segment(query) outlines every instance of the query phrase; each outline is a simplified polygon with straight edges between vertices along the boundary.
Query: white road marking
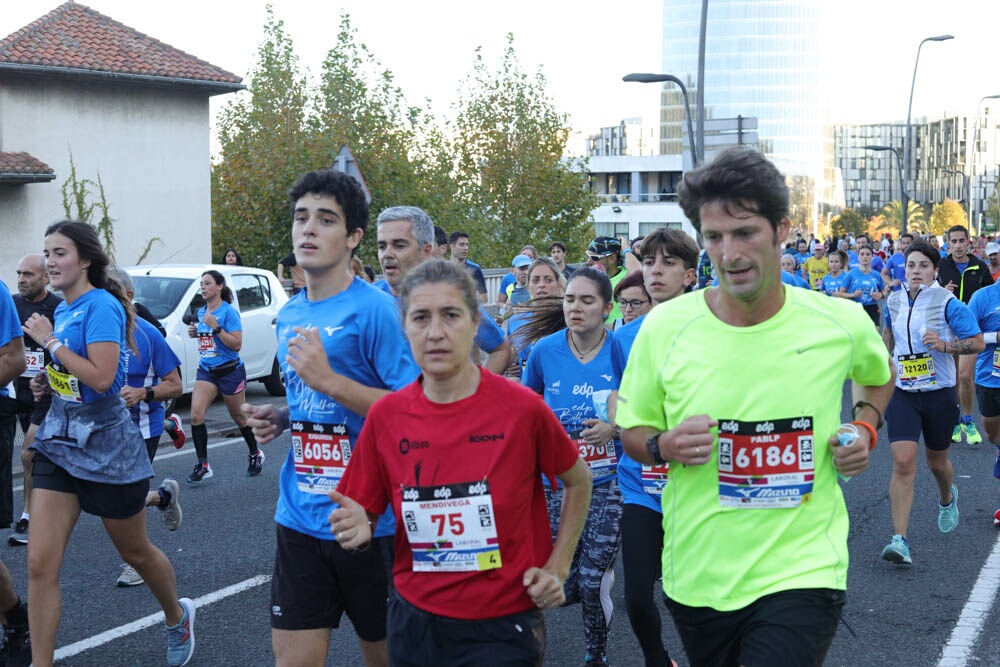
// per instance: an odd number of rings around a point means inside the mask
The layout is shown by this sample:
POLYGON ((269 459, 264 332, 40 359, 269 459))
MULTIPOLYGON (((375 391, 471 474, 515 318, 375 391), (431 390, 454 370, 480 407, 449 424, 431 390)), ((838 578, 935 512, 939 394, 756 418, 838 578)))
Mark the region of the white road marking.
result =
MULTIPOLYGON (((159 612, 79 641, 56 650, 54 656, 56 662, 98 647, 155 625, 165 623, 163 612, 159 612)), ((269 582, 272 575, 259 575, 194 599, 195 607, 199 609, 226 598, 269 582)))
MULTIPOLYGON (((183 449, 163 454, 157 454, 154 462, 166 459, 189 455, 193 453, 193 448, 187 450, 183 449)), ((237 438, 230 438, 207 446, 209 450, 238 443, 244 443, 242 436, 237 438)), ((23 491, 23 485, 13 486, 13 491, 23 491)))
POLYGON ((993 610, 995 601, 1000 584, 1000 537, 998 537, 991 553, 987 558, 970 593, 969 597, 947 643, 944 647, 939 658, 938 667, 965 667, 973 657, 972 652, 986 621, 993 610))

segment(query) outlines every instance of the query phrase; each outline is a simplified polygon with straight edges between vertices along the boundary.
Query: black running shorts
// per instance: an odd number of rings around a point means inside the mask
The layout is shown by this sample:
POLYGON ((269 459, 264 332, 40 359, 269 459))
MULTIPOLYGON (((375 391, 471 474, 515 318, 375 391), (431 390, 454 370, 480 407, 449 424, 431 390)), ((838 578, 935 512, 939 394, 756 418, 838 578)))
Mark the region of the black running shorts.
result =
MULTIPOLYGON (((479 620, 454 619, 433 614, 418 608, 394 592, 389 601, 389 635, 388 640, 389 664, 395 667, 478 667, 482 665, 503 665, 507 667, 534 667, 542 663, 545 649, 545 627, 542 612, 536 608, 511 615, 479 620)), ((484 604, 483 612, 488 614, 488 604, 484 604)))
POLYGON ((339 627, 341 615, 346 612, 361 639, 370 642, 382 641, 386 636, 386 605, 388 589, 380 541, 392 541, 391 537, 376 538, 370 548, 363 551, 346 551, 334 540, 318 539, 276 523, 277 545, 271 591, 271 628, 283 630, 302 630, 339 627))
POLYGON ((666 597, 666 604, 671 613, 692 667, 718 667, 736 665, 747 667, 773 667, 778 666, 821 667, 835 635, 846 596, 844 591, 828 589, 799 589, 778 592, 758 599, 743 609, 725 612, 706 607, 688 607, 666 597))
POLYGON ((981 414, 986 418, 992 418, 1000 416, 1000 388, 976 385, 976 393, 981 414))
POLYGON ((144 510, 146 498, 149 488, 149 479, 122 485, 94 482, 75 478, 43 454, 35 452, 32 474, 33 488, 49 490, 76 495, 82 511, 99 517, 111 519, 128 519, 144 510))

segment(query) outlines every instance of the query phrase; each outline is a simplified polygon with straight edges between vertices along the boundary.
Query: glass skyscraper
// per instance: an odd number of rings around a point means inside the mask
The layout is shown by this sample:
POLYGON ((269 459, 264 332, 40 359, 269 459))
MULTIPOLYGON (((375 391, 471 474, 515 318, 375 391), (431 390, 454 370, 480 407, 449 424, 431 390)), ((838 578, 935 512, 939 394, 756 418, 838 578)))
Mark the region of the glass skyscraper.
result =
MULTIPOLYGON (((708 0, 704 95, 705 119, 757 117, 759 149, 775 161, 795 190, 792 199, 793 224, 811 223, 818 204, 834 204, 833 134, 823 97, 829 89, 824 83, 821 43, 822 9, 820 0, 708 0)), ((686 81, 693 112, 697 93, 697 60, 702 0, 663 0, 663 71, 686 81)), ((661 151, 668 154, 684 153, 687 144, 682 98, 675 85, 665 84, 661 100, 661 151)), ((711 159, 712 137, 706 131, 706 159, 711 159)))

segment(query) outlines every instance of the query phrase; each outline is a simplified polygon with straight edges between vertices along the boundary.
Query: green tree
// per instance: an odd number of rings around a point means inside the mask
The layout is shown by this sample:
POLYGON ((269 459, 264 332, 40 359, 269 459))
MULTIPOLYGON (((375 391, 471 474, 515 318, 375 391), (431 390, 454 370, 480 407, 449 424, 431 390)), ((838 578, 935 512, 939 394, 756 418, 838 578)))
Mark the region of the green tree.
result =
POLYGON ((587 189, 586 161, 566 162, 563 156, 569 133, 567 116, 557 112, 546 92, 546 79, 540 71, 531 77, 522 70, 515 53, 513 36, 508 34, 507 45, 498 70, 492 72, 484 60, 481 49, 477 49, 473 69, 461 87, 453 129, 458 198, 465 207, 465 227, 472 239, 476 260, 488 265, 507 266, 514 251, 527 242, 543 248, 551 240, 561 240, 569 245, 569 257, 581 256, 592 231, 589 215, 594 206, 587 189))
MULTIPOLYGON (((360 42, 347 14, 342 14, 336 44, 325 56, 315 108, 317 112, 310 122, 318 143, 329 155, 328 164, 342 144, 350 146, 372 195, 371 223, 382 209, 396 205, 412 205, 424 208, 438 224, 448 227, 458 209, 454 198, 455 186, 450 175, 452 169, 449 144, 436 125, 435 119, 419 107, 409 106, 392 73, 384 68, 364 44, 360 42)), ((363 260, 376 263, 374 223, 359 250, 363 260)))
POLYGON ((212 168, 213 257, 220 262, 227 247, 236 247, 248 265, 271 268, 290 251, 290 214, 287 199, 287 190, 298 175, 318 166, 316 145, 310 141, 306 127, 308 96, 307 79, 300 69, 290 36, 268 5, 263 41, 258 48, 256 60, 250 71, 248 88, 222 110, 218 119, 219 158, 212 168))
POLYGON ((950 199, 946 199, 945 201, 934 206, 927 232, 937 235, 944 235, 948 229, 955 225, 962 225, 968 227, 968 222, 966 212, 962 205, 950 199))
POLYGON ((848 208, 832 220, 831 225, 833 233, 839 236, 844 236, 848 234, 852 234, 856 235, 862 233, 867 229, 868 221, 852 209, 848 208))
MULTIPOLYGON (((927 232, 928 216, 926 210, 915 201, 908 200, 908 231, 915 233, 923 233, 927 232)), ((902 223, 902 205, 900 200, 894 200, 883 207, 882 212, 887 230, 897 237, 902 223)))

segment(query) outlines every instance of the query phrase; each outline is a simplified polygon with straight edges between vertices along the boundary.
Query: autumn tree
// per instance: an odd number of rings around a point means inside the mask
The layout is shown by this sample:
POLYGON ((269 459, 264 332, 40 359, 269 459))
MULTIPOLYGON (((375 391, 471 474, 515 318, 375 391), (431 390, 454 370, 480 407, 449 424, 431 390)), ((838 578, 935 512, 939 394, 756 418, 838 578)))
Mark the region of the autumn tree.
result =
POLYGON ((236 247, 246 264, 271 268, 291 250, 290 232, 291 218, 286 192, 298 175, 319 166, 317 146, 310 141, 306 125, 308 102, 308 82, 299 65, 290 36, 268 5, 263 42, 259 45, 255 63, 250 70, 248 88, 222 109, 217 123, 220 154, 212 169, 213 256, 220 262, 227 247, 236 247))
POLYGON ((845 236, 849 234, 857 235, 862 233, 867 229, 868 221, 852 209, 848 208, 831 221, 832 232, 838 236, 845 236))
POLYGON ((495 266, 508 266, 513 252, 527 242, 543 248, 552 240, 561 240, 569 246, 568 256, 581 256, 592 231, 589 215, 594 207, 587 189, 585 162, 570 163, 562 159, 569 133, 568 118, 556 110, 546 91, 546 80, 540 70, 531 76, 521 68, 515 52, 513 36, 509 35, 499 69, 491 71, 484 59, 481 49, 477 49, 473 69, 462 85, 453 126, 454 148, 459 201, 465 207, 463 228, 471 235, 476 261, 495 266))
POLYGON ((394 77, 359 40, 348 15, 343 14, 335 46, 329 50, 323 63, 314 116, 310 123, 318 142, 328 153, 328 164, 342 144, 350 146, 372 195, 371 210, 372 226, 366 236, 360 252, 363 259, 371 263, 376 263, 374 221, 378 213, 389 206, 402 205, 418 206, 426 210, 435 222, 447 228, 455 218, 455 185, 451 178, 450 147, 431 116, 419 107, 408 105, 401 89, 395 84, 394 77))
POLYGON ((944 235, 951 226, 959 225, 968 226, 966 212, 960 204, 950 199, 946 199, 945 201, 934 206, 933 209, 927 231, 932 234, 939 235, 944 235))

